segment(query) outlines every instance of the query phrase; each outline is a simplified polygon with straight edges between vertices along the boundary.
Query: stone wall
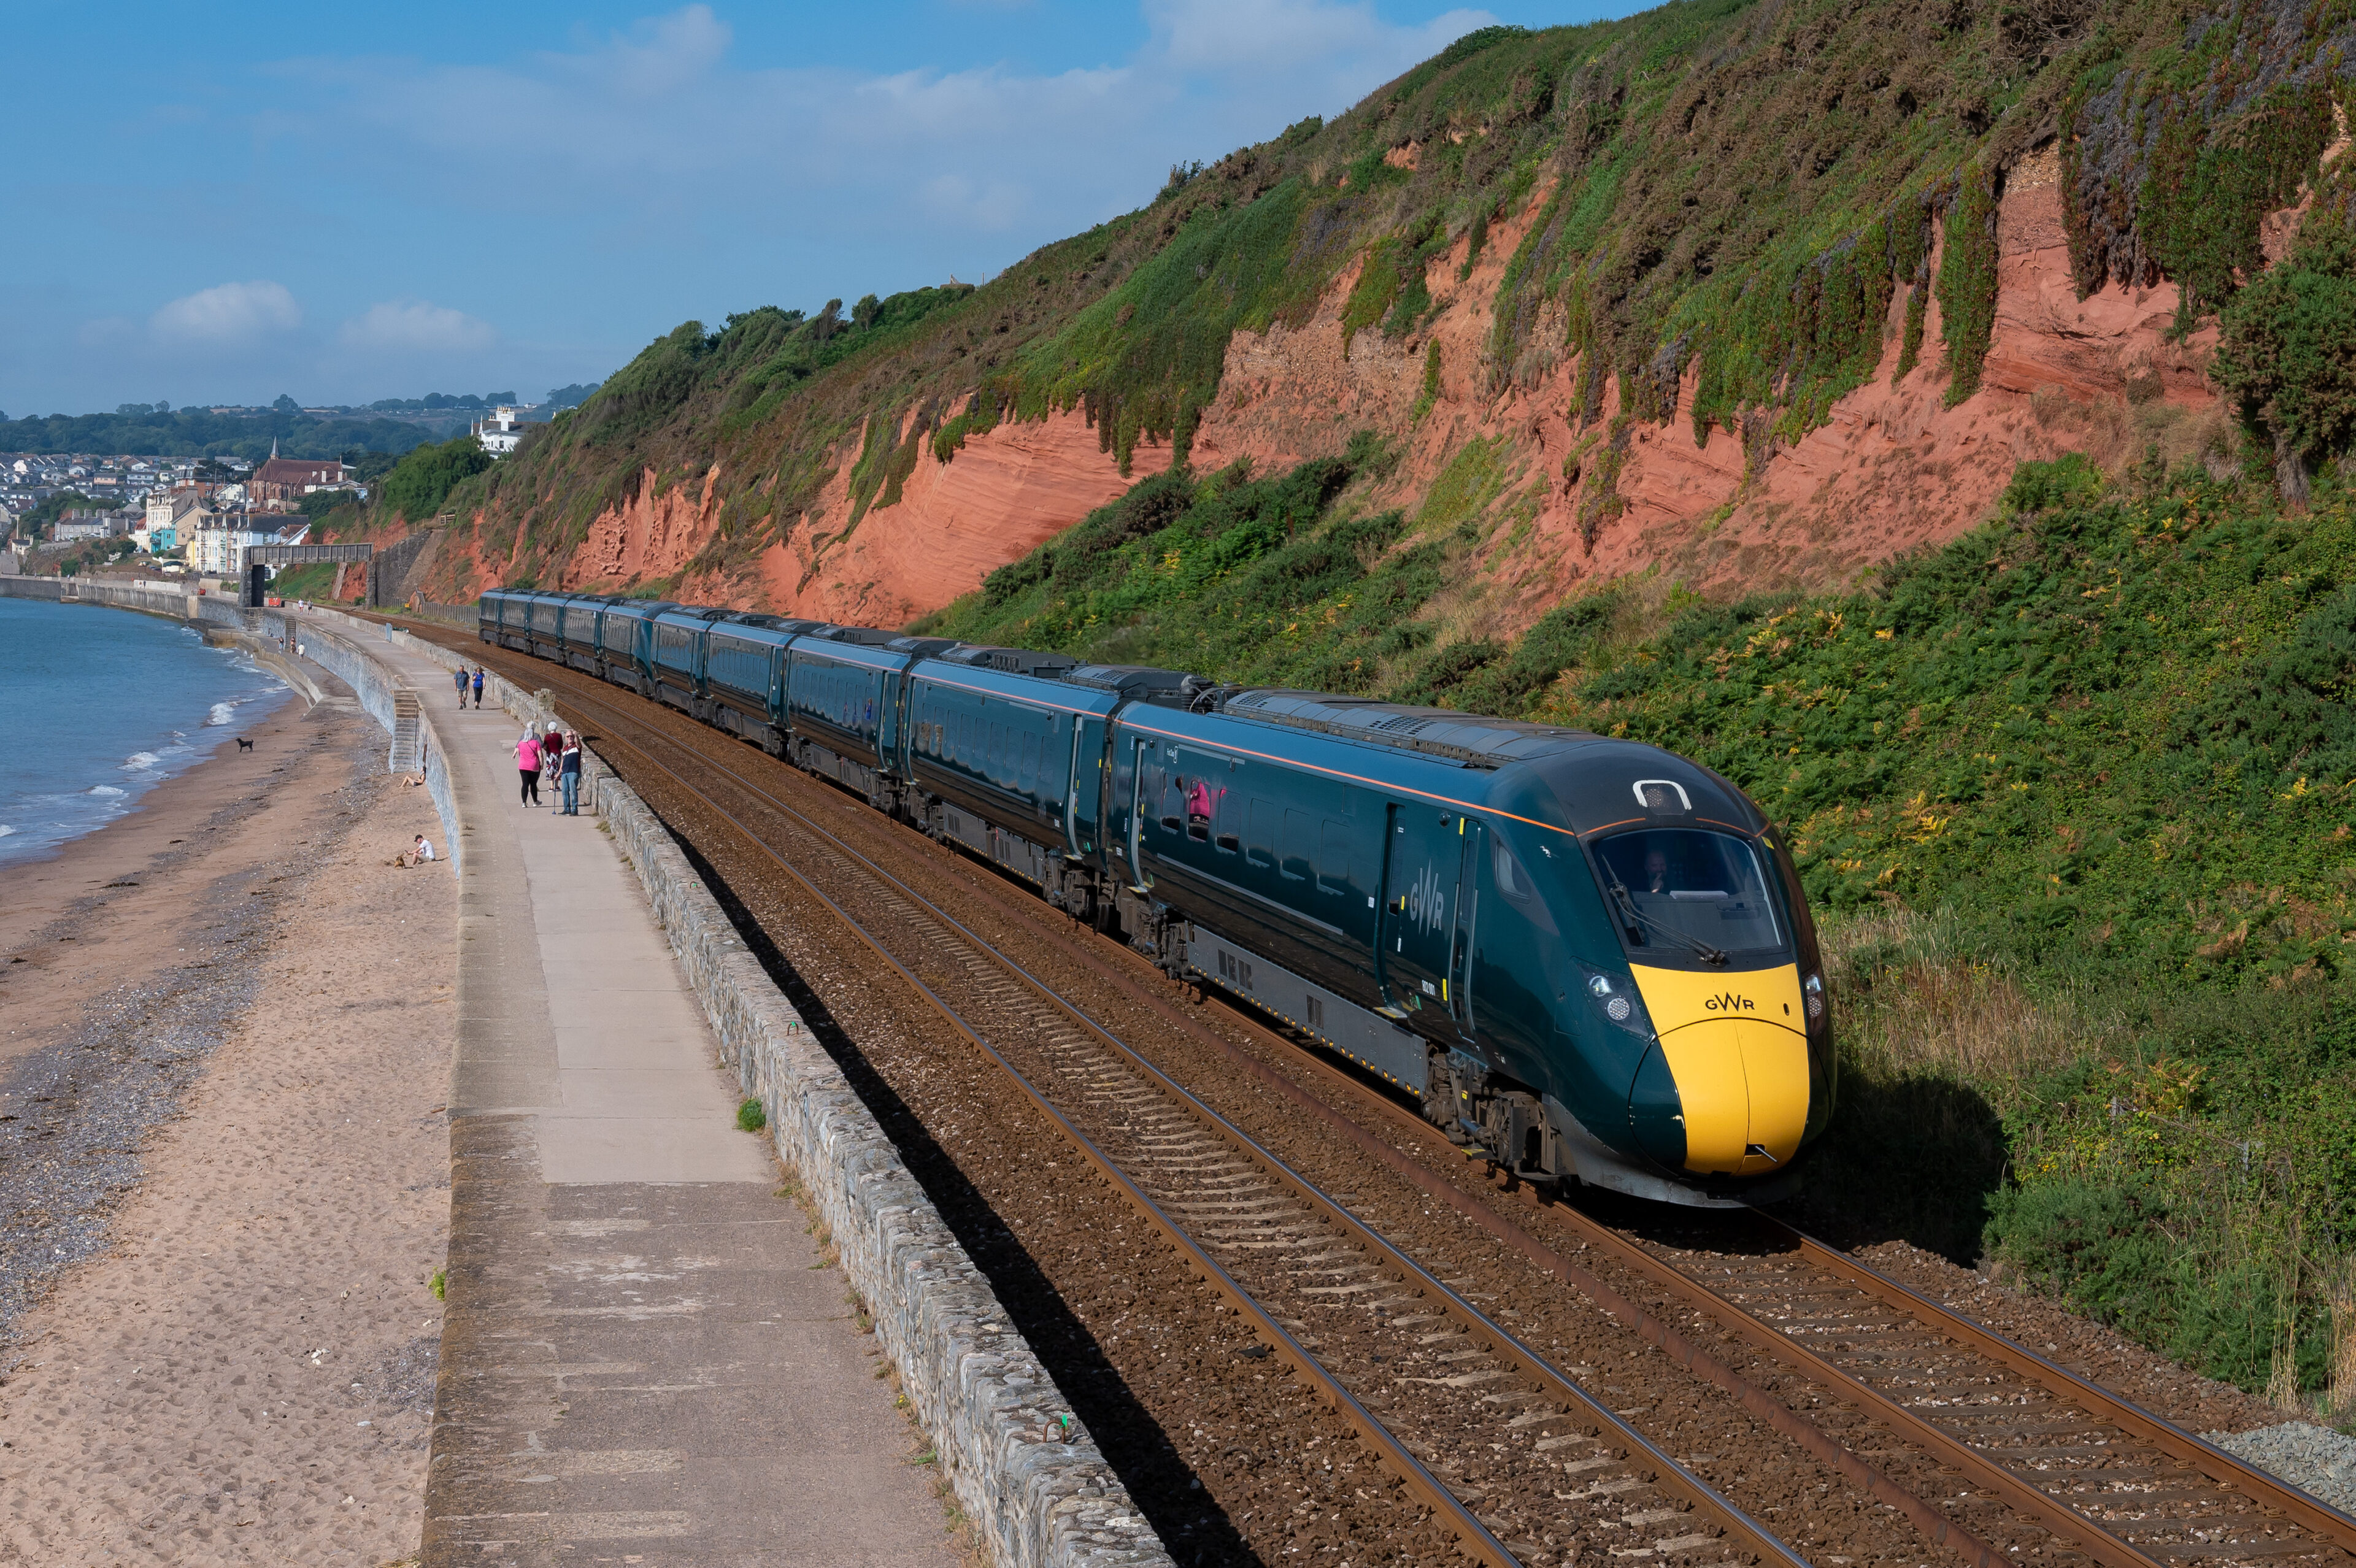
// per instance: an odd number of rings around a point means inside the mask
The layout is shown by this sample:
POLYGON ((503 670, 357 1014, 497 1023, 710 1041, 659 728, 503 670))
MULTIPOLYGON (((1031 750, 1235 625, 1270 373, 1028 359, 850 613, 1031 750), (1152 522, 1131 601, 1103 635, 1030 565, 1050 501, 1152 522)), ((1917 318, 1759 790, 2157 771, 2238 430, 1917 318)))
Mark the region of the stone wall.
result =
MULTIPOLYGON (((661 822, 594 752, 584 758, 584 803, 604 818, 647 890, 657 917, 744 1092, 763 1102, 779 1153, 812 1199, 936 1450, 959 1507, 978 1526, 991 1561, 1001 1568, 1168 1568, 1173 1562, 1019 1331, 865 1104, 743 941, 661 822)), ((491 677, 486 690, 520 721, 553 720, 547 696, 491 677)), ((457 654, 396 631, 390 635, 448 669, 463 662, 457 654)), ((338 616, 349 627, 377 632, 370 624, 338 616)))

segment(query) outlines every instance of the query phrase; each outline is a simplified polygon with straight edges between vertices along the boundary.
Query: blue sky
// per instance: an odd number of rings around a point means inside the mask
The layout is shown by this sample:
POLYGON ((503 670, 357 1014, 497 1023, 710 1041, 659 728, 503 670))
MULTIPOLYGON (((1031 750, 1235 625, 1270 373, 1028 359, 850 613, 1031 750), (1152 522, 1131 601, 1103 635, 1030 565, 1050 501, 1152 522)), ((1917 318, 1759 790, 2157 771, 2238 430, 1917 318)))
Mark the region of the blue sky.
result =
POLYGON ((10 0, 9 239, 0 245, 0 410, 13 416, 111 410, 121 402, 353 402, 434 391, 519 390, 598 379, 682 320, 988 276, 1038 246, 1149 200, 1174 160, 1211 159, 1310 113, 1332 114, 1468 29, 1497 19, 1539 27, 1634 10, 1625 0, 1452 5, 1419 0, 1157 0, 1096 6, 1049 0, 901 0, 857 5, 412 4, 396 6, 119 5, 10 0))

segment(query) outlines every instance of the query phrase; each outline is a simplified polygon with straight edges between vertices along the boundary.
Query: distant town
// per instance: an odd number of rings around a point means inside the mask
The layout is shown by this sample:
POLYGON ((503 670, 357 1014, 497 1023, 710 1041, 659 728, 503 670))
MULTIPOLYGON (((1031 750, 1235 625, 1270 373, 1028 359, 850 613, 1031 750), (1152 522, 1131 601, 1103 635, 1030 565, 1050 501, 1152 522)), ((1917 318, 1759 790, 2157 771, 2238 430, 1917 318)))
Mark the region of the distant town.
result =
MULTIPOLYGON (((269 456, 258 463, 232 455, 190 457, 88 453, 0 453, 0 572, 49 575, 103 571, 219 578, 235 573, 247 546, 305 543, 316 522, 340 506, 366 501, 372 483, 397 462, 395 454, 353 449, 336 458, 281 456, 273 441, 269 456)), ((284 398, 273 407, 218 406, 180 411, 218 415, 297 413, 301 415, 431 420, 446 427, 468 416, 467 433, 495 458, 511 454, 526 432, 597 389, 594 382, 553 389, 545 403, 519 403, 511 393, 382 400, 364 407, 301 407, 284 398)), ((118 418, 169 413, 168 405, 123 405, 118 418)))

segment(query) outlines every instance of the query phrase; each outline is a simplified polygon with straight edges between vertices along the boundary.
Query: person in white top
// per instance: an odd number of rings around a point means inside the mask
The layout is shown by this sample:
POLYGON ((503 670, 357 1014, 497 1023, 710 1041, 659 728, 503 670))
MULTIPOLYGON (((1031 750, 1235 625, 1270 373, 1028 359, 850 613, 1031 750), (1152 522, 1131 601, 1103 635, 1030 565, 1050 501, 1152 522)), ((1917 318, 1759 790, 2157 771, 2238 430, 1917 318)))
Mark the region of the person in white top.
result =
POLYGON ((417 863, 422 864, 434 861, 437 857, 431 842, 421 833, 416 837, 413 847, 413 853, 417 863))

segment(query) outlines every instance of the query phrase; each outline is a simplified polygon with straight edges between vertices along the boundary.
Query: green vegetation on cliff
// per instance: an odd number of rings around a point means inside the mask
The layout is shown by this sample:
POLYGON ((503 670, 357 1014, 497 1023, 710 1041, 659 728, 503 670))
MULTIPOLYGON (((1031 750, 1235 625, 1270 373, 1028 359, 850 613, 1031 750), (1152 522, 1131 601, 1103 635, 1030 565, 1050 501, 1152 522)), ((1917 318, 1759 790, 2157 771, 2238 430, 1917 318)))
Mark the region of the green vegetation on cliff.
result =
MULTIPOLYGON (((953 462, 962 442, 1001 421, 1079 408, 1123 465, 1140 440, 1187 447, 1195 417, 1215 398, 1232 335, 1303 320, 1353 267, 1344 327, 1411 341, 1468 272, 1439 264, 1513 224, 1515 238, 1479 372, 1494 385, 1526 382, 1576 356, 1580 415, 1598 419, 1613 387, 1622 421, 1672 419, 1682 379, 1694 378, 1696 433, 1723 424, 1758 453, 1808 429, 1871 373, 1901 294, 1907 362, 1936 354, 1958 400, 1976 389, 1994 320, 1997 208, 2008 170, 2058 141, 2066 226, 2081 285, 2177 275, 2188 283, 2188 321, 2222 307, 2257 266, 2258 219, 2316 172, 2356 34, 2356 0, 2165 3, 2107 12, 2088 0, 1947 0, 1938 5, 1686 0, 1622 20, 1538 31, 1493 27, 1469 36, 1330 122, 1312 118, 1206 167, 1183 167, 1145 208, 1036 251, 984 286, 918 290, 810 314, 767 307, 670 333, 498 469, 461 485, 449 504, 486 515, 492 546, 539 576, 557 570, 604 505, 719 471, 722 526, 696 569, 738 570, 810 507, 840 463, 860 467, 851 516, 819 522, 839 538, 922 461, 953 462), (1933 293, 1944 336, 1921 342, 1933 293)), ((1616 507, 1605 486, 1590 528, 1616 507)))

